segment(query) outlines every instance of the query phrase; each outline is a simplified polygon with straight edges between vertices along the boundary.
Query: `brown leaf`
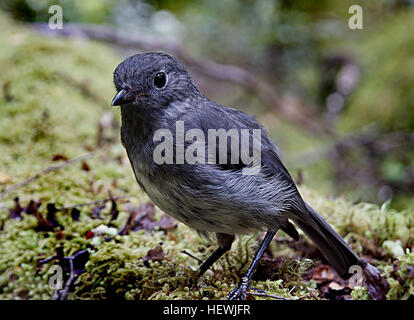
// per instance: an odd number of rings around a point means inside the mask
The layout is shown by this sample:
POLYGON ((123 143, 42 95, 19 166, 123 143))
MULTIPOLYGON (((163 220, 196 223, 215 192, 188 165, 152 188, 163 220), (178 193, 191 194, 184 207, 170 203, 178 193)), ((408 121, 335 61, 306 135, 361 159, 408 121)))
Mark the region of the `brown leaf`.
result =
POLYGON ((125 205, 125 210, 130 212, 130 215, 127 220, 125 224, 118 233, 122 235, 128 234, 130 230, 135 231, 144 229, 148 232, 151 232, 153 229, 158 227, 161 230, 165 232, 171 231, 177 227, 177 223, 176 220, 166 214, 163 215, 159 221, 154 220, 155 214, 155 205, 151 202, 146 202, 137 207, 129 203, 125 205))
POLYGON ((326 265, 321 265, 317 267, 312 276, 312 279, 318 284, 330 281, 332 281, 335 279, 336 275, 335 273, 330 266, 326 265))
POLYGON ((35 216, 38 222, 38 224, 36 228, 37 231, 53 231, 55 227, 59 227, 63 228, 57 220, 56 215, 56 214, 59 210, 56 207, 54 203, 48 203, 47 206, 47 212, 46 219, 44 219, 41 213, 36 211, 35 216))
POLYGON ((130 211, 130 215, 125 223, 125 224, 118 233, 120 235, 124 235, 128 234, 133 224, 134 222, 135 224, 136 215, 140 213, 139 212, 138 208, 128 203, 126 206, 127 211, 130 211))
POLYGON ((150 261, 148 260, 157 261, 161 260, 164 258, 165 254, 160 244, 157 247, 148 251, 146 256, 142 258, 144 262, 145 261, 150 261))
POLYGON ((126 211, 130 212, 130 215, 127 220, 125 224, 118 233, 122 235, 128 234, 131 229, 134 231, 144 229, 148 231, 152 231, 152 225, 155 212, 154 205, 150 202, 141 204, 139 208, 129 202, 125 206, 126 211))
POLYGON ((30 298, 29 291, 30 290, 24 289, 23 289, 19 291, 18 290, 17 295, 18 297, 23 300, 28 300, 30 298))
POLYGON ((23 213, 24 212, 30 215, 35 215, 38 211, 38 210, 41 205, 41 200, 33 201, 35 200, 30 200, 29 204, 23 209, 23 213))
POLYGON ((55 154, 54 156, 53 154, 52 161, 59 161, 61 160, 66 161, 70 159, 66 156, 67 155, 62 154, 55 154))
POLYGON ((176 242, 177 241, 177 237, 172 233, 171 232, 167 232, 167 240, 170 241, 176 242))
POLYGON ((173 218, 166 214, 165 214, 161 217, 160 221, 156 222, 156 226, 157 224, 161 230, 165 231, 169 231, 174 229, 177 228, 177 221, 173 218))
POLYGON ((22 219, 22 218, 21 214, 23 210, 20 205, 19 199, 17 196, 14 200, 15 204, 13 208, 9 209, 9 219, 22 219))
POLYGON ((151 232, 155 226, 154 224, 155 208, 154 204, 151 202, 148 202, 141 204, 138 210, 139 214, 138 213, 135 220, 135 224, 133 228, 134 231, 139 230, 145 229, 149 232, 151 232))
POLYGON ((109 196, 111 200, 111 206, 110 215, 111 217, 109 222, 108 225, 111 225, 112 221, 116 220, 117 219, 119 214, 119 210, 118 210, 116 201, 113 197, 111 192, 109 190, 109 196))
POLYGON ((86 162, 88 161, 82 161, 81 164, 81 169, 85 171, 90 171, 90 167, 88 163, 86 162))

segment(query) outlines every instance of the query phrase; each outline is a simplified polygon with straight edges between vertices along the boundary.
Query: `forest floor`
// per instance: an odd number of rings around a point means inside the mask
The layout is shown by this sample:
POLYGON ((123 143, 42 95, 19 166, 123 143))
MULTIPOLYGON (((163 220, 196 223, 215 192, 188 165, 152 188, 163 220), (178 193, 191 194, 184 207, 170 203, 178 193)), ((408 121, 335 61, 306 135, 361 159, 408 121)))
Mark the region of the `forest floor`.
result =
MULTIPOLYGON (((138 187, 119 137, 119 110, 109 108, 113 93, 112 72, 121 59, 110 49, 100 44, 78 40, 45 38, 13 23, 4 16, 0 16, 0 106, 0 299, 97 299, 114 298, 139 299, 224 299, 247 268, 262 235, 256 234, 239 238, 230 252, 199 280, 195 280, 195 271, 199 265, 215 248, 214 243, 208 243, 183 224, 178 223, 155 207, 138 187), (61 291, 54 290, 62 273, 61 291)), ((351 204, 347 199, 322 196, 300 185, 302 196, 331 223, 359 255, 379 268, 389 284, 388 299, 406 299, 414 295, 414 210, 398 211, 368 203, 351 204)), ((266 292, 248 296, 257 299, 370 299, 367 290, 361 286, 354 287, 340 279, 325 262, 317 249, 302 235, 302 240, 295 242, 280 232, 266 253, 254 276, 253 286, 266 292)))

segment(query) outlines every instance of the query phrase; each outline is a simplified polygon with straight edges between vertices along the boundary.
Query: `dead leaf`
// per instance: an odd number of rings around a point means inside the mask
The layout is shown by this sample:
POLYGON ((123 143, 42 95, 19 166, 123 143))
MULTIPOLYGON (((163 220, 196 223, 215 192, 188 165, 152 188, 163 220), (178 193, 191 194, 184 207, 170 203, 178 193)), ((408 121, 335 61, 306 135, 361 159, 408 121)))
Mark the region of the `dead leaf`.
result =
POLYGON ((82 161, 81 164, 81 169, 85 171, 90 171, 91 168, 90 167, 87 161, 82 161))
POLYGON ((38 211, 38 210, 41 205, 41 200, 33 201, 35 200, 30 200, 29 204, 23 209, 23 212, 30 215, 35 215, 38 211))
POLYGON ((165 254, 160 244, 157 247, 148 251, 146 256, 142 258, 144 262, 145 261, 150 261, 148 260, 157 261, 161 260, 164 258, 165 254))
POLYGON ((22 219, 22 218, 21 214, 23 210, 20 205, 19 198, 17 197, 15 198, 14 199, 15 204, 14 207, 11 209, 9 209, 9 219, 22 219))
POLYGON ((120 235, 124 235, 128 234, 134 222, 135 222, 136 216, 139 213, 136 207, 132 206, 127 206, 131 204, 127 204, 126 208, 128 208, 130 212, 130 214, 125 224, 118 233, 120 235))
POLYGON ((338 283, 333 281, 334 282, 330 282, 329 284, 329 288, 333 290, 341 290, 345 288, 345 285, 342 285, 338 283))
POLYGON ((167 232, 167 237, 168 241, 172 241, 175 242, 177 241, 177 237, 172 233, 171 232, 167 232))
POLYGON ((53 231, 55 227, 59 227, 63 228, 57 220, 56 215, 56 214, 59 210, 56 207, 54 203, 48 203, 47 206, 47 212, 46 219, 44 219, 41 213, 36 211, 35 216, 38 222, 38 224, 36 228, 37 231, 53 231))
POLYGON ((144 229, 148 232, 151 232, 154 228, 158 228, 166 233, 176 228, 177 224, 176 220, 164 213, 160 220, 154 220, 155 214, 155 205, 151 202, 146 202, 137 207, 129 203, 125 205, 125 210, 130 212, 130 215, 127 220, 125 224, 118 233, 122 235, 128 234, 130 230, 135 231, 144 229))
POLYGON ((53 228, 54 227, 55 227, 59 225, 59 224, 56 218, 56 214, 58 211, 54 203, 48 203, 47 206, 47 220, 49 220, 53 228))
POLYGON ((160 221, 156 222, 160 229, 164 231, 169 231, 174 229, 177 228, 177 221, 173 218, 166 214, 165 214, 161 217, 160 221))
POLYGON ((330 266, 326 265, 321 265, 317 267, 312 276, 312 279, 318 284, 330 281, 333 281, 336 275, 335 273, 330 266))
POLYGON ((78 221, 80 216, 80 210, 76 208, 72 208, 71 213, 71 217, 73 221, 78 221))
POLYGON ((147 202, 142 204, 141 204, 138 210, 139 214, 137 215, 135 220, 135 224, 132 230, 135 231, 144 229, 150 232, 153 230, 154 226, 155 207, 152 202, 147 202))
POLYGON ((56 154, 52 156, 52 161, 66 161, 70 159, 66 156, 67 155, 62 154, 56 154))
POLYGON ((111 200, 111 206, 110 215, 111 217, 109 222, 108 225, 111 225, 112 221, 116 220, 119 214, 119 210, 118 210, 116 201, 112 196, 112 194, 109 190, 109 196, 111 200))

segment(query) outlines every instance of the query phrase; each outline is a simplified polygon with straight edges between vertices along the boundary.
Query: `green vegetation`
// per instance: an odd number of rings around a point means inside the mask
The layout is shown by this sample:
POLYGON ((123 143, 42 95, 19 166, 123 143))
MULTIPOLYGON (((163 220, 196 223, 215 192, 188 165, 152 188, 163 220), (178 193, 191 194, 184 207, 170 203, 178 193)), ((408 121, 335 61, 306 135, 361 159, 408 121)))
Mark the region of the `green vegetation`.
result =
MULTIPOLYGON (((143 229, 125 235, 99 236, 87 238, 88 232, 107 223, 111 219, 109 203, 101 212, 101 219, 92 217, 93 206, 81 206, 79 221, 72 218, 70 210, 59 211, 55 216, 62 227, 46 231, 38 231, 38 218, 22 212, 22 219, 9 219, 9 209, 14 207, 14 198, 19 197, 22 208, 32 200, 41 200, 40 214, 46 216, 46 203, 53 203, 60 208, 107 198, 110 190, 113 196, 131 195, 117 201, 120 214, 112 222, 112 227, 120 230, 130 215, 126 205, 138 206, 148 200, 138 188, 119 138, 119 129, 114 126, 104 126, 105 139, 99 138, 98 124, 107 110, 114 115, 114 124, 119 123, 119 111, 108 107, 114 91, 111 77, 114 68, 120 60, 110 49, 100 44, 85 41, 44 38, 0 15, 0 85, 0 193, 11 186, 39 173, 42 169, 60 162, 59 158, 71 158, 94 151, 93 158, 41 176, 36 180, 8 194, 0 203, 0 299, 51 299, 54 293, 47 284, 51 276, 49 268, 54 262, 39 265, 40 260, 53 256, 61 246, 65 256, 71 256, 79 250, 87 249, 91 255, 69 299, 123 298, 128 299, 223 299, 238 281, 257 245, 257 234, 239 239, 230 252, 198 281, 193 279, 198 262, 182 251, 186 251, 204 260, 214 249, 214 244, 205 243, 194 231, 179 223, 177 228, 166 231, 157 227, 150 231, 143 229), (152 261, 149 250, 162 247, 162 254, 152 261)), ((345 238, 358 253, 367 257, 380 268, 391 284, 388 299, 405 299, 414 294, 414 236, 414 209, 398 210, 366 203, 352 204, 346 199, 322 196, 302 186, 303 195, 345 238)), ((259 280, 253 282, 253 286, 270 294, 293 299, 321 299, 315 280, 305 280, 306 273, 313 268, 316 261, 302 258, 301 251, 284 242, 274 241, 271 247, 272 259, 285 258, 265 281, 259 280)), ((368 298, 364 289, 356 288, 351 294, 354 299, 368 298)), ((162 214, 157 208, 155 221, 161 220, 162 214)), ((313 248, 306 241, 305 248, 313 248)))

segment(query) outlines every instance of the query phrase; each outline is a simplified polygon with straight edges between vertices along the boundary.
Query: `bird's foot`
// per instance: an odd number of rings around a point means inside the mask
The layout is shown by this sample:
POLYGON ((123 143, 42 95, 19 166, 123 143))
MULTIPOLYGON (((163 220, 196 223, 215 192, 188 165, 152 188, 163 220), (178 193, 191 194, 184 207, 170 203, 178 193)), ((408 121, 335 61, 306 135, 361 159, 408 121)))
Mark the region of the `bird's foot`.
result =
POLYGON ((235 299, 245 300, 247 292, 250 286, 250 278, 249 280, 247 276, 244 276, 239 283, 238 287, 232 290, 228 296, 228 299, 231 300, 237 300, 235 299))

